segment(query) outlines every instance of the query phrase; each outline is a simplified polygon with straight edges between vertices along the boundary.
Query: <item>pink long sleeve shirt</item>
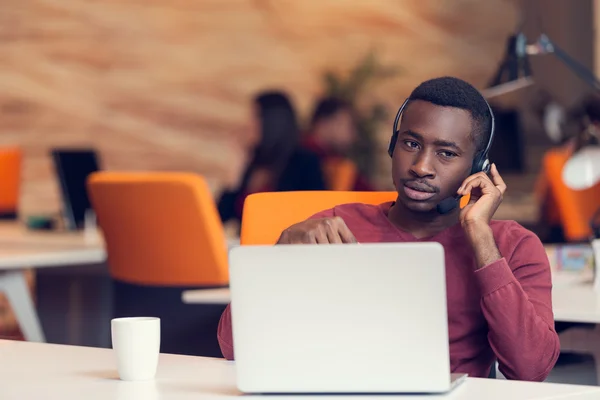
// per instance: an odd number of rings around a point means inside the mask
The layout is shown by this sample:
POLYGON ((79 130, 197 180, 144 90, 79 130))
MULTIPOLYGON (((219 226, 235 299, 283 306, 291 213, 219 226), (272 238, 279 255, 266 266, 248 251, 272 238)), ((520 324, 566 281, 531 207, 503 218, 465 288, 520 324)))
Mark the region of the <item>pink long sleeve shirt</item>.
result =
MULTIPOLYGON (((437 241, 442 244, 445 250, 451 370, 477 377, 486 377, 494 360, 498 360, 500 371, 509 379, 540 381, 545 379, 555 364, 560 350, 559 340, 554 328, 551 293, 551 273, 547 256, 542 244, 537 236, 513 221, 492 221, 491 227, 502 258, 478 270, 472 250, 466 239, 459 223, 431 237, 419 239, 393 225, 386 217, 392 203, 385 203, 378 206, 362 204, 346 204, 319 213, 311 218, 340 216, 360 243, 437 241)), ((218 332, 218 338, 224 358, 234 359, 230 310, 229 305, 221 317, 218 332)))

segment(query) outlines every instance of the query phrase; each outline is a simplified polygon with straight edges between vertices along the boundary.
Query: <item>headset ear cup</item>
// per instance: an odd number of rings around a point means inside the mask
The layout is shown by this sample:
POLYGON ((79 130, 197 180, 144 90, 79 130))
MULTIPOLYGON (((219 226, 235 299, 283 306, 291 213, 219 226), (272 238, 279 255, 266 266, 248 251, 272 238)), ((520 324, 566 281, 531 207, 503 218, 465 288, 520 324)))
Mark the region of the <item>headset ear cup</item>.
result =
POLYGON ((487 158, 483 160, 482 164, 481 171, 485 173, 489 173, 491 165, 488 158, 487 160, 487 158))
POLYGON ((407 98, 401 106, 398 111, 396 115, 394 123, 392 136, 390 140, 390 144, 388 149, 388 153, 391 158, 393 155, 397 140, 399 126, 398 128, 398 123, 406 106, 408 103, 409 99, 407 98))
POLYGON ((388 153, 391 158, 392 158, 395 147, 397 139, 398 132, 396 130, 392 136, 390 140, 390 144, 388 149, 388 153))
POLYGON ((479 157, 477 157, 472 166, 471 175, 480 172, 488 173, 490 169, 490 164, 488 159, 479 157))

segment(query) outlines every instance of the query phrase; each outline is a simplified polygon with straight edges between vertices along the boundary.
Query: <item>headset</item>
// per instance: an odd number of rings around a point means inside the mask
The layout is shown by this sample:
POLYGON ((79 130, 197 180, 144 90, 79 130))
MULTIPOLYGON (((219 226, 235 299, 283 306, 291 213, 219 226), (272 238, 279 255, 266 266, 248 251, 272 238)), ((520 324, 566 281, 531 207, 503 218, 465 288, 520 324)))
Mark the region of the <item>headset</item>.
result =
MULTIPOLYGON (((488 155, 495 135, 495 118, 491 107, 485 98, 482 95, 481 97, 487 106, 490 116, 490 133, 487 145, 483 151, 475 155, 472 166, 470 175, 480 172, 488 173, 491 166, 488 155)), ((389 157, 392 157, 396 144, 399 132, 398 124, 404 111, 404 110, 411 99, 407 98, 399 109, 396 115, 393 127, 393 131, 388 150, 389 157)), ((454 209, 459 204, 460 196, 457 196, 444 199, 437 207, 439 213, 444 214, 454 209)))

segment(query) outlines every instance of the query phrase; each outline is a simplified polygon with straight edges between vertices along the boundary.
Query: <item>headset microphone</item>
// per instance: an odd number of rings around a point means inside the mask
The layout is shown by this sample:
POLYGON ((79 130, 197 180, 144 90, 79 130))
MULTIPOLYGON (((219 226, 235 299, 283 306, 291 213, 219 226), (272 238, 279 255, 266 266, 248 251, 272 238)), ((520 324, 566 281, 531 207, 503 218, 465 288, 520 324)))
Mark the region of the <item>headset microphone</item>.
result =
POLYGON ((446 214, 455 209, 460 203, 460 195, 455 195, 457 196, 446 198, 439 203, 436 207, 438 213, 442 214, 446 214))
MULTIPOLYGON (((483 100, 487 106, 491 119, 489 140, 485 149, 475 156, 470 173, 472 175, 478 172, 483 172, 488 173, 491 165, 488 158, 488 154, 494 138, 495 130, 495 120, 493 112, 487 100, 482 96, 483 100)), ((435 207, 440 214, 447 214, 459 206, 461 195, 456 195, 444 199, 435 207)), ((393 128, 393 132, 388 150, 388 153, 392 158, 398 135, 398 124, 402 114, 410 99, 411 98, 407 98, 397 112, 393 128)))

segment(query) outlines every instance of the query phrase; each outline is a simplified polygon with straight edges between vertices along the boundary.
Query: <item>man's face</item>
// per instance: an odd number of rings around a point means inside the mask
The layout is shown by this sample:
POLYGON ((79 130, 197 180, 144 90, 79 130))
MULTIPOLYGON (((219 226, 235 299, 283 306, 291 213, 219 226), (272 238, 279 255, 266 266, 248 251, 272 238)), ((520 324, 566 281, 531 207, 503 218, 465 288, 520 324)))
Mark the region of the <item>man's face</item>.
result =
POLYGON ((466 110, 456 108, 439 106, 424 101, 414 100, 405 108, 392 160, 392 174, 394 183, 399 195, 398 200, 411 210, 417 212, 429 212, 436 209, 437 204, 445 198, 455 196, 463 180, 469 176, 476 149, 472 138, 473 124, 471 114, 466 110))

